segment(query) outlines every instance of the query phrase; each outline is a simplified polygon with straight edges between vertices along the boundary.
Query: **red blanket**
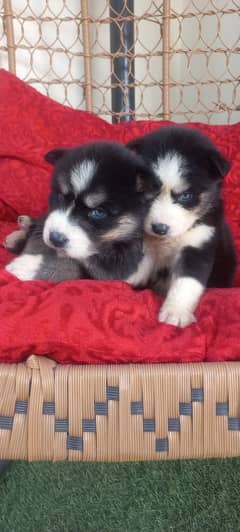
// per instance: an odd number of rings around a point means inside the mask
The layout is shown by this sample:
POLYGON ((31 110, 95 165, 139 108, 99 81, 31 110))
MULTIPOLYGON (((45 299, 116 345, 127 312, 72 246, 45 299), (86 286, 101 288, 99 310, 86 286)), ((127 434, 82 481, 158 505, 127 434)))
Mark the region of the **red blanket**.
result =
MULTIPOLYGON (((156 317, 160 299, 150 291, 135 292, 127 284, 119 282, 80 281, 66 282, 56 285, 50 282, 22 282, 0 269, 0 361, 9 362, 22 360, 32 353, 51 356, 59 362, 89 363, 170 362, 233 360, 240 359, 240 287, 227 290, 210 290, 204 295, 197 311, 198 322, 183 330, 158 323, 156 317)), ((41 95, 9 73, 0 70, 0 129, 1 133, 0 152, 0 240, 15 227, 17 214, 39 215, 46 209, 51 169, 43 159, 44 152, 58 146, 69 146, 96 139, 115 139, 124 142, 160 126, 164 122, 134 122, 125 124, 111 125, 91 114, 65 107, 41 95)), ((201 124, 191 124, 207 134, 234 164, 225 181, 224 192, 227 218, 232 228, 238 250, 240 250, 240 124, 228 126, 212 126, 201 124)), ((0 267, 12 257, 1 247, 0 252, 0 267)), ((240 275, 236 285, 240 286, 240 275)))

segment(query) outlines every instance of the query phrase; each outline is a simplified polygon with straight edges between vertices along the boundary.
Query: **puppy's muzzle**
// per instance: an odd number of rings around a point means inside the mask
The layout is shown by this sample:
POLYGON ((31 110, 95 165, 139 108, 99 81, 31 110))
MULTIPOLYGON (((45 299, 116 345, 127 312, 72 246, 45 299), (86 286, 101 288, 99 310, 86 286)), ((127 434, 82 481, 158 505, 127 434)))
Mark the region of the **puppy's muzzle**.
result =
POLYGON ((166 224, 159 223, 155 224, 152 224, 152 231, 157 234, 162 236, 167 235, 167 234, 169 230, 169 226, 166 224))
POLYGON ((49 240, 52 245, 56 248, 61 248, 65 247, 68 241, 68 239, 63 233, 56 231, 51 231, 49 235, 49 240))

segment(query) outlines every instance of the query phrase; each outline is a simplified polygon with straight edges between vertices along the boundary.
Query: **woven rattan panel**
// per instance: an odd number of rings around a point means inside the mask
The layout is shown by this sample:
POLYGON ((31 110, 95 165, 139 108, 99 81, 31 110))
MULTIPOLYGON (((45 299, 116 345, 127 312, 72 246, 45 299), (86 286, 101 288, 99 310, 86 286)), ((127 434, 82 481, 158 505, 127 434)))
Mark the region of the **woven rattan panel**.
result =
POLYGON ((36 460, 66 460, 107 461, 152 460, 230 456, 240 455, 240 364, 236 363, 180 365, 92 366, 61 366, 45 358, 31 356, 26 363, 15 365, 0 365, 0 458, 36 460))
POLYGON ((0 0, 2 23, 0 30, 0 57, 2 66, 8 67, 22 78, 43 92, 64 103, 79 108, 87 108, 108 119, 139 118, 171 118, 178 121, 200 121, 229 123, 239 120, 240 92, 239 36, 240 14, 239 0, 145 0, 141 1, 125 0, 119 1, 91 0, 0 0), (112 104, 113 92, 119 90, 122 95, 122 108, 118 111, 114 110, 112 104), (124 80, 119 78, 118 63, 123 58, 125 62, 124 80), (118 32, 119 44, 111 44, 111 36, 118 32), (131 37, 126 42, 126 28, 131 37), (116 4, 123 6, 116 10, 116 4))

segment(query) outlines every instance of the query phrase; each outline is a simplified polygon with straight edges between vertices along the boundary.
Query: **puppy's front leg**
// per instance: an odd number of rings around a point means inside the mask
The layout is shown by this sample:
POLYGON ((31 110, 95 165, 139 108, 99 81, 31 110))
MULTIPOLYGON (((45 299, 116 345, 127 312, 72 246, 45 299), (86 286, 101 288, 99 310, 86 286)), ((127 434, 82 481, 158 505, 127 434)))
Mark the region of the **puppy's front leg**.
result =
POLYGON ((172 276, 170 287, 165 300, 160 310, 158 321, 183 328, 196 321, 194 312, 206 287, 213 263, 212 254, 206 249, 202 250, 191 247, 187 247, 183 251, 179 260, 175 266, 172 276))
POLYGON ((204 286, 196 279, 187 276, 185 277, 180 277, 173 280, 166 298, 161 308, 159 315, 159 321, 184 328, 188 325, 196 321, 194 313, 200 298, 204 290, 204 286))
POLYGON ((17 222, 18 222, 19 230, 13 232, 6 236, 5 241, 4 239, 3 245, 7 250, 17 255, 21 253, 25 247, 28 237, 28 232, 34 221, 28 216, 22 215, 24 216, 19 216, 17 222))

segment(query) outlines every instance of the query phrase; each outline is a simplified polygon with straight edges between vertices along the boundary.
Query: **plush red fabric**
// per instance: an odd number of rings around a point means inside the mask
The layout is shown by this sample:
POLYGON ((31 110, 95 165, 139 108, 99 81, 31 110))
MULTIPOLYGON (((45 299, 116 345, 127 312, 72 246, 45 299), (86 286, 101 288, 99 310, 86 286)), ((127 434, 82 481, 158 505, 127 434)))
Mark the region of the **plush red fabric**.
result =
MULTIPOLYGON (((240 360, 240 287, 229 290, 209 290, 202 299, 197 312, 198 322, 184 330, 158 323, 156 317, 161 300, 149 290, 135 292, 126 283, 82 281, 65 282, 57 285, 50 282, 20 282, 2 268, 11 257, 2 247, 0 255, 0 361, 13 362, 22 360, 32 353, 51 356, 59 362, 88 363, 184 362, 211 360, 240 360)), ((16 216, 23 213, 37 215, 46 208, 51 168, 44 161, 43 156, 46 151, 58 146, 70 146, 96 139, 114 139, 124 142, 160 126, 165 122, 135 122, 113 125, 107 123, 92 114, 67 108, 43 96, 6 71, 0 71, 0 129, 1 133, 0 154, 0 240, 15 227, 16 216)), ((233 163, 232 169, 225 181, 224 192, 227 218, 232 228, 237 247, 240 252, 240 124, 228 126, 212 126, 201 124, 186 125, 199 128, 208 135, 233 163)))

